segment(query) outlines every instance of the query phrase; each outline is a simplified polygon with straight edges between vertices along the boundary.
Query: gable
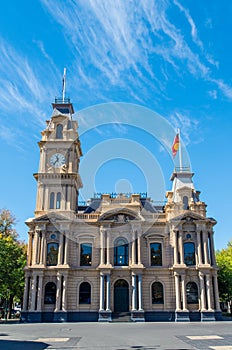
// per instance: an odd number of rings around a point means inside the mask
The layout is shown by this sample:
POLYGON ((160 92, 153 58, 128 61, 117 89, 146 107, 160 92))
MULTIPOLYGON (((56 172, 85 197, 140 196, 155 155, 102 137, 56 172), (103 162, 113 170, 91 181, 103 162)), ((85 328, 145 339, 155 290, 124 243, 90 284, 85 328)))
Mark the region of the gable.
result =
POLYGON ((126 223, 130 221, 137 220, 143 220, 141 216, 137 213, 129 209, 125 208, 118 208, 106 212, 99 217, 99 221, 108 221, 116 223, 122 223, 120 224, 126 223))

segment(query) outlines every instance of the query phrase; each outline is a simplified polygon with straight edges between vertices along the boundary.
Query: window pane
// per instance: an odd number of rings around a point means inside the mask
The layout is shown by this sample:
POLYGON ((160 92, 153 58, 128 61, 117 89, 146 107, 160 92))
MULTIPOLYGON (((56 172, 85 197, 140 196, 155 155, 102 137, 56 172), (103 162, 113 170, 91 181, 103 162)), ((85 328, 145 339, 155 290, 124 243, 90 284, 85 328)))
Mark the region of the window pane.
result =
POLYGON ((163 285, 159 282, 154 282, 152 285, 152 304, 162 304, 164 303, 163 290, 163 285))
POLYGON ((150 246, 151 265, 152 266, 162 266, 162 247, 161 243, 151 243, 150 246))
POLYGON ((128 266, 129 261, 128 256, 128 243, 126 243, 126 240, 122 239, 115 241, 114 254, 114 265, 117 266, 128 266))
POLYGON ((59 244, 57 243, 48 243, 47 246, 47 265, 49 266, 53 266, 57 265, 58 259, 58 252, 59 244))
POLYGON ((59 191, 57 194, 56 205, 56 209, 60 209, 61 199, 61 194, 59 191))
POLYGON ((81 244, 80 251, 80 265, 83 266, 91 266, 92 262, 92 245, 87 243, 83 244, 81 244))
POLYGON ((51 192, 50 197, 50 209, 54 209, 54 192, 51 192))
POLYGON ((188 266, 194 265, 196 264, 195 259, 195 247, 194 243, 184 243, 184 263, 188 266))
POLYGON ((56 130, 56 138, 58 139, 62 139, 63 137, 63 125, 62 124, 58 124, 56 130))
POLYGON ((79 294, 79 304, 90 304, 91 302, 91 287, 89 283, 88 282, 84 282, 80 285, 79 294))
POLYGON ((51 282, 48 282, 45 287, 44 304, 55 304, 56 302, 56 287, 55 283, 51 282))
POLYGON ((198 290, 197 286, 195 282, 190 282, 188 283, 187 283, 186 287, 187 303, 190 304, 198 304, 198 290))

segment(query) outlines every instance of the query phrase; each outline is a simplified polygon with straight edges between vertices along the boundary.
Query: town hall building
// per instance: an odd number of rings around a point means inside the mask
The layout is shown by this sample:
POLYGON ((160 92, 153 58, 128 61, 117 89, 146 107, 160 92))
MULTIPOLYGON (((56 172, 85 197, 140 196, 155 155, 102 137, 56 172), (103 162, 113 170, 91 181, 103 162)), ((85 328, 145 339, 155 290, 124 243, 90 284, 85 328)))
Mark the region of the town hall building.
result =
POLYGON ((22 315, 22 321, 29 322, 95 321, 104 322, 119 320, 139 322, 146 321, 210 321, 219 320, 221 316, 219 301, 214 243, 214 231, 215 219, 206 216, 206 204, 200 200, 200 192, 195 189, 193 181, 193 174, 188 167, 175 169, 171 177, 172 189, 166 193, 167 202, 163 205, 154 205, 153 201, 144 194, 103 194, 93 197, 87 204, 78 205, 78 192, 83 185, 79 172, 79 164, 82 151, 78 131, 78 122, 72 118, 74 111, 73 106, 69 99, 55 99, 51 118, 42 132, 42 138, 39 144, 40 156, 39 171, 33 176, 37 182, 37 194, 35 216, 26 221, 29 230, 27 265, 25 269, 25 288, 22 315))

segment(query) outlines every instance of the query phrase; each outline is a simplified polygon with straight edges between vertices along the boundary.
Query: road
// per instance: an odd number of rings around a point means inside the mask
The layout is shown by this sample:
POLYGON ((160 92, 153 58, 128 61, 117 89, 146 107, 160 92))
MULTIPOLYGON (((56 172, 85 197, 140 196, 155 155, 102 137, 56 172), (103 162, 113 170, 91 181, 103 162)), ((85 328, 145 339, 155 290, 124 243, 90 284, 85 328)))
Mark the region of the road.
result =
POLYGON ((5 350, 109 350, 188 350, 232 350, 232 321, 227 322, 193 323, 60 323, 20 324, 9 323, 0 325, 0 349, 5 350))

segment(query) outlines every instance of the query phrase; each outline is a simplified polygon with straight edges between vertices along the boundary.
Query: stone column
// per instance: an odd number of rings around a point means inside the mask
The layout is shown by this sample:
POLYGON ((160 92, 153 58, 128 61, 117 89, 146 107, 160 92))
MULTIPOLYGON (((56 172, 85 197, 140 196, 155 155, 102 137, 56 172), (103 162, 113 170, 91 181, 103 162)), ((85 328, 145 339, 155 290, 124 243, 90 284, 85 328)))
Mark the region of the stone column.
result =
POLYGON ((34 252, 33 264, 37 264, 38 262, 38 258, 39 242, 39 238, 40 230, 38 229, 35 230, 34 246, 33 248, 34 252))
POLYGON ((177 231, 173 230, 174 245, 173 249, 174 247, 173 252, 174 250, 174 265, 178 264, 178 248, 177 235, 177 231))
POLYGON ((31 296, 31 300, 30 311, 35 311, 36 299, 36 292, 37 294, 36 287, 37 279, 37 275, 33 275, 32 283, 31 296))
POLYGON ((176 304, 176 311, 180 311, 181 310, 180 295, 180 289, 179 278, 179 274, 176 272, 174 272, 175 284, 176 304))
POLYGON ((28 304, 29 294, 28 296, 29 288, 29 284, 30 276, 27 276, 26 274, 25 281, 24 293, 23 300, 23 309, 24 311, 28 310, 28 304))
POLYGON ((132 311, 135 311, 137 308, 136 297, 137 299, 137 291, 136 278, 136 274, 132 272, 132 311))
POLYGON ((100 231, 100 265, 104 265, 105 263, 105 258, 104 249, 105 243, 104 245, 105 239, 105 228, 104 230, 101 226, 100 231))
POLYGON ((208 306, 208 311, 212 311, 213 310, 212 307, 211 289, 212 285, 211 287, 211 279, 209 274, 206 274, 206 290, 207 294, 208 306))
POLYGON ((132 265, 136 264, 135 263, 135 248, 136 240, 135 242, 136 236, 136 232, 133 231, 132 236, 132 265))
POLYGON ((106 277, 106 311, 110 311, 110 274, 107 274, 106 277))
POLYGON ((65 202, 66 204, 65 195, 65 186, 63 185, 62 184, 60 190, 61 194, 60 209, 63 210, 65 210, 65 202))
POLYGON ((58 258, 58 265, 61 265, 63 260, 63 249, 64 241, 64 237, 63 233, 60 233, 59 245, 58 258))
POLYGON ((107 230, 106 234, 107 236, 107 263, 106 261, 107 265, 110 265, 111 261, 110 263, 110 237, 111 239, 110 234, 110 230, 107 230))
POLYGON ((181 231, 179 231, 179 243, 178 241, 180 256, 180 264, 183 265, 184 263, 184 256, 183 241, 183 232, 181 231))
POLYGON ((44 185, 45 197, 44 202, 45 204, 45 208, 43 209, 47 210, 50 209, 50 201, 49 194, 49 190, 47 185, 44 185))
POLYGON ((204 250, 205 264, 209 264, 209 260, 208 247, 208 234, 205 230, 203 233, 204 250))
POLYGON ((139 311, 143 310, 142 305, 142 276, 140 273, 138 276, 138 300, 139 298, 138 303, 138 309, 139 311))
POLYGON ((210 234, 210 242, 211 256, 212 260, 211 264, 214 266, 216 266, 215 250, 214 243, 213 235, 214 235, 213 231, 211 231, 210 234))
POLYGON ((185 279, 185 275, 181 275, 181 287, 182 293, 183 309, 185 311, 187 311, 187 301, 186 290, 185 279))
POLYGON ((33 257, 32 253, 33 247, 32 241, 33 243, 33 231, 29 231, 29 235, 28 250, 28 266, 31 266, 32 262, 32 255, 33 257))
POLYGON ((201 311, 206 311, 206 307, 205 292, 205 291, 204 274, 201 272, 199 272, 200 286, 200 291, 201 307, 201 311))
POLYGON ((198 259, 198 264, 201 265, 202 265, 202 254, 201 239, 201 232, 199 231, 197 231, 197 249, 198 255, 197 253, 198 259))
POLYGON ((102 273, 100 273, 100 310, 98 311, 104 311, 104 274, 102 273))
POLYGON ((138 241, 137 239, 138 247, 138 265, 141 265, 141 236, 142 235, 138 234, 138 241))
POLYGON ((69 210, 71 209, 71 186, 67 185, 66 189, 67 193, 67 194, 66 209, 69 210))
MULTIPOLYGON (((65 239, 65 244, 64 259, 64 265, 68 265, 68 255, 69 243, 69 239, 66 234, 65 239)), ((64 234, 65 236, 65 231, 64 234)))
POLYGON ((61 287, 62 276, 60 272, 57 272, 57 282, 56 287, 57 285, 56 296, 56 303, 55 312, 60 311, 61 307, 61 295, 62 285, 61 287))
POLYGON ((42 304, 43 292, 42 294, 43 288, 43 272, 42 272, 38 274, 39 278, 38 290, 37 297, 37 311, 41 311, 42 309, 42 304))
POLYGON ((67 281, 68 277, 67 273, 63 273, 63 286, 62 301, 62 311, 66 311, 67 309, 67 281))
POLYGON ((40 265, 44 265, 45 263, 44 255, 45 245, 45 231, 42 231, 42 235, 40 247, 40 265))
POLYGON ((217 276, 217 272, 214 272, 213 276, 214 278, 214 291, 215 307, 216 311, 221 311, 220 307, 219 298, 218 285, 217 276))

